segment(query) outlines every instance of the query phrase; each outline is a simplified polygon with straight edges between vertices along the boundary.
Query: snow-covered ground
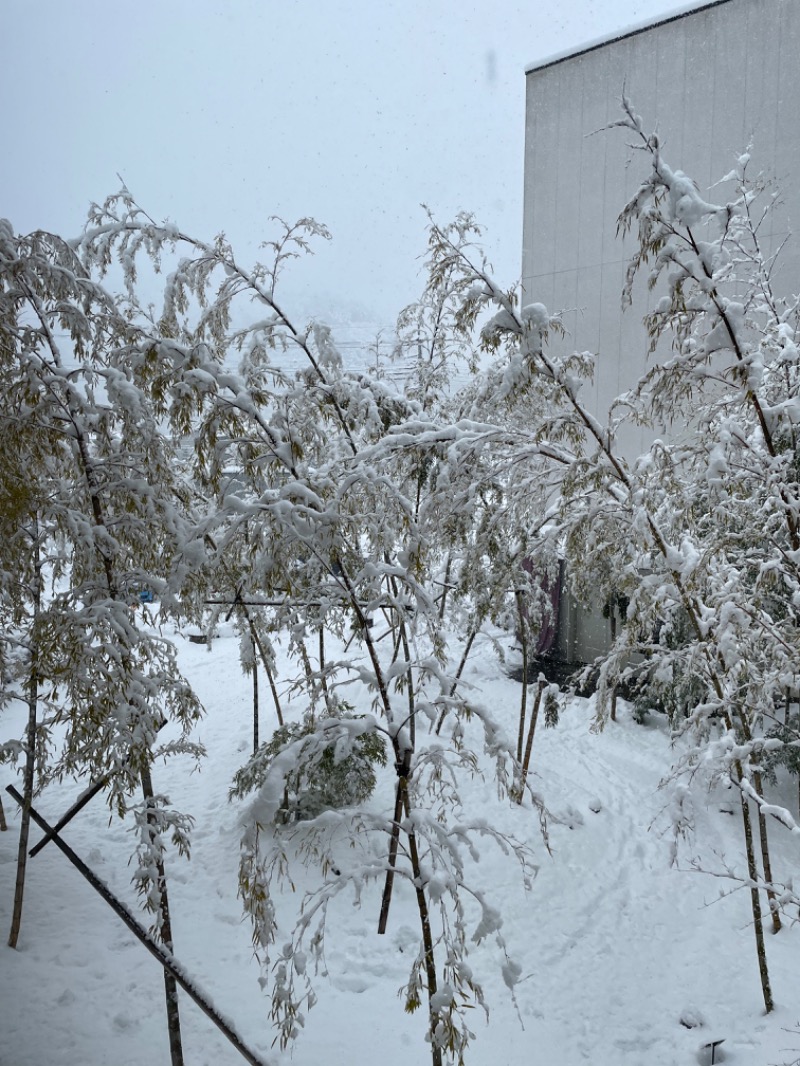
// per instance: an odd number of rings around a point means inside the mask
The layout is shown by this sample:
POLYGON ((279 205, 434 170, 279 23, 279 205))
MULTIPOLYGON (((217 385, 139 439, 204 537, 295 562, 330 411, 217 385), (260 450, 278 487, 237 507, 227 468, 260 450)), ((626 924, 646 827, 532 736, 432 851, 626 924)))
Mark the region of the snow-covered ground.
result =
MULTIPOLYGON (((495 947, 476 948, 472 961, 492 1008, 488 1024, 476 1011, 467 1062, 480 1066, 681 1066, 712 1061, 701 1045, 724 1038, 716 1057, 730 1066, 769 1066, 793 1062, 799 1055, 800 929, 790 923, 767 943, 777 1011, 764 1017, 752 934, 749 895, 731 882, 689 869, 692 855, 708 870, 743 869, 739 819, 727 812, 732 797, 722 789, 707 791, 699 777, 694 787, 696 835, 671 865, 670 789, 659 785, 674 757, 663 721, 637 726, 623 707, 619 721, 596 735, 591 702, 576 699, 565 709, 557 729, 539 731, 534 748, 535 785, 548 804, 551 855, 543 845, 533 809, 499 803, 492 782, 476 779, 466 787, 467 802, 499 828, 529 841, 540 869, 530 892, 524 892, 514 861, 486 846, 474 877, 501 909, 509 952, 523 965, 516 1012, 503 982, 495 947), (703 1025, 686 1028, 691 1015, 703 1025)), ((198 773, 176 761, 155 770, 155 786, 197 819, 191 861, 171 860, 169 874, 177 958, 266 1062, 403 1065, 428 1062, 423 1011, 406 1016, 396 990, 405 982, 418 939, 414 901, 408 886, 398 885, 386 936, 377 935, 379 890, 366 892, 360 908, 341 896, 330 913, 325 973, 315 979, 319 998, 291 1055, 272 1046, 268 1007, 237 896, 238 814, 227 795, 234 772, 247 758, 252 735, 250 682, 240 671, 236 640, 224 630, 210 651, 177 635, 182 665, 208 710, 198 732, 209 753, 198 773)), ((0 947, 0 1062, 6 1066, 151 1066, 169 1062, 160 967, 52 844, 30 862, 19 950, 0 947)), ((132 838, 97 797, 63 832, 66 840, 119 895, 135 906, 128 865, 132 838)), ((475 650, 466 678, 515 736, 519 694, 488 644, 475 650)), ((198 1009, 181 997, 186 1066, 231 1066, 243 1060, 198 1009)), ((2 793, 10 831, 0 834, 0 925, 4 941, 11 913, 18 819, 13 801, 2 793)), ((777 826, 773 833, 775 875, 785 882, 798 865, 798 843, 777 826)), ((74 783, 48 789, 35 806, 53 822, 81 789, 74 783)), ((287 917, 299 907, 304 885, 298 881, 280 900, 287 917)), ((3 736, 22 733, 22 713, 3 715, 3 736)), ((262 698, 262 736, 275 725, 267 692, 262 698)), ((392 789, 379 787, 373 802, 384 805, 392 789)), ((0 770, 2 786, 14 780, 9 767, 0 770)))

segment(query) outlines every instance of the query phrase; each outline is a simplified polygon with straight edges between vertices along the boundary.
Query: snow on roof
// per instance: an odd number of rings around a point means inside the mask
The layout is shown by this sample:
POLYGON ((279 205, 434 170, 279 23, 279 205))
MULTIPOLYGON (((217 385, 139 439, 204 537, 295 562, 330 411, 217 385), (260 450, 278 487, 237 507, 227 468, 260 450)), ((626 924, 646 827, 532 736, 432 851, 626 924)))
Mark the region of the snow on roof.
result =
POLYGON ((526 75, 539 71, 567 60, 581 56, 611 43, 625 39, 692 14, 698 13, 730 2, 730 0, 707 0, 703 3, 699 0, 688 0, 662 15, 640 22, 632 23, 616 31, 574 48, 568 49, 534 62, 526 67, 526 75))

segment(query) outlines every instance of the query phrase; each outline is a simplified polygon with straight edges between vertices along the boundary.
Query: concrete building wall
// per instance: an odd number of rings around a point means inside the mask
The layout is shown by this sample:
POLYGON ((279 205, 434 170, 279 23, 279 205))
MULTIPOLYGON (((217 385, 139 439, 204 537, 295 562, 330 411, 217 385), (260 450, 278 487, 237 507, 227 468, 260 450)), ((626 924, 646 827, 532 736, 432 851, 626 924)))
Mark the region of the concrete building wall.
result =
POLYGON ((562 591, 559 614, 559 622, 555 645, 550 653, 550 657, 560 662, 573 663, 581 662, 590 663, 607 651, 611 645, 611 625, 609 620, 603 616, 602 608, 596 605, 580 604, 565 585, 562 591))
MULTIPOLYGON (((729 198, 730 186, 709 187, 732 169, 738 155, 752 143, 752 168, 775 178, 785 200, 762 234, 768 249, 775 249, 791 228, 799 233, 782 257, 775 277, 778 291, 800 290, 800 0, 716 0, 689 13, 531 69, 527 75, 526 136, 522 282, 525 302, 539 301, 563 314, 568 337, 552 345, 598 353, 595 382, 590 393, 593 412, 604 421, 611 401, 639 378, 647 364, 647 340, 640 320, 656 298, 640 280, 632 307, 622 315, 620 300, 626 264, 634 242, 616 238, 617 216, 650 169, 646 156, 629 148, 625 130, 602 130, 619 119, 623 87, 649 130, 658 129, 666 162, 694 177, 707 199, 720 203, 729 198)), ((639 453, 647 439, 632 427, 621 440, 627 453, 639 453)))

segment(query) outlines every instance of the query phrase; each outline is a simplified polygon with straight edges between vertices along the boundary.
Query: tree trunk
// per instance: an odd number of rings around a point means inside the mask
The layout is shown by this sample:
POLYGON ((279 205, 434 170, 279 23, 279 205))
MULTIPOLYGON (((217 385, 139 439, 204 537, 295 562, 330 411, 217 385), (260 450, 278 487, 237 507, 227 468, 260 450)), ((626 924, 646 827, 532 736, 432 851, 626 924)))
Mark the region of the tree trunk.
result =
MULTIPOLYGON (((774 883, 772 874, 768 838, 768 830, 765 816, 759 804, 758 809, 758 821, 764 879, 769 886, 774 883)), ((777 895, 773 889, 769 887, 766 891, 770 908, 773 934, 781 931, 782 926, 777 895)), ((753 772, 753 783, 758 794, 763 800, 763 784, 760 772, 753 772)))
POLYGON ((528 649, 526 619, 523 607, 523 599, 521 590, 516 590, 515 593, 523 658, 522 673, 522 690, 519 721, 517 749, 517 761, 522 764, 527 705, 528 669, 528 649))
POLYGON ((12 919, 8 943, 9 947, 16 949, 21 926, 30 824, 30 809, 33 797, 38 698, 38 683, 36 657, 33 652, 29 682, 28 721, 26 732, 26 755, 23 792, 24 802, 22 807, 12 919))
MULTIPOLYGON (((165 997, 171 1060, 171 1066, 184 1066, 176 977, 165 968, 164 973, 165 997)), ((161 902, 161 925, 159 938, 171 955, 174 953, 173 940, 165 871, 163 861, 159 860, 157 864, 158 885, 161 902)), ((147 805, 152 802, 154 794, 149 766, 145 766, 141 772, 142 791, 147 805)))
POLYGON ((252 665, 253 675, 253 754, 257 752, 259 745, 259 693, 258 670, 257 659, 255 653, 255 642, 251 640, 253 655, 252 665))
POLYGON ((400 632, 405 659, 408 666, 408 672, 406 678, 408 697, 408 710, 409 740, 412 750, 415 750, 416 740, 416 724, 415 693, 411 669, 410 648, 404 620, 400 619, 400 632))
POLYGON ((764 936, 759 891, 757 885, 758 875, 753 840, 753 835, 747 796, 741 791, 741 802, 748 868, 748 872, 752 885, 750 891, 753 922, 761 984, 766 1013, 771 1013, 774 1008, 769 975, 764 936))
POLYGON ((302 636, 298 643, 309 692, 310 712, 312 726, 316 721, 316 705, 318 694, 318 687, 313 679, 313 671, 306 647, 302 636))
POLYGON ((28 718, 26 730, 26 751, 23 792, 24 801, 22 806, 12 918, 8 942, 9 947, 16 948, 21 927, 30 825, 30 811, 33 797, 36 755, 38 698, 39 687, 38 622, 41 600, 41 561, 39 551, 39 538, 38 521, 34 519, 33 529, 34 547, 33 613, 31 628, 31 654, 28 684, 28 718))
POLYGON ((520 805, 524 796, 525 783, 527 777, 534 737, 543 693, 547 685, 546 680, 540 676, 537 687, 524 755, 521 767, 521 773, 517 801, 520 805))
POLYGON ((408 687, 408 714, 410 750, 406 750, 396 766, 398 777, 396 786, 395 805, 389 849, 388 864, 382 897, 378 928, 378 934, 385 934, 387 926, 389 909, 392 896, 400 833, 400 822, 404 809, 408 814, 407 783, 416 739, 415 716, 415 696, 412 677, 410 671, 410 651, 404 619, 400 617, 398 625, 398 641, 393 659, 394 663, 401 644, 409 670, 406 680, 408 687))
MULTIPOLYGON (((435 1031, 438 1014, 433 1007, 433 1001, 438 987, 429 909, 422 879, 422 872, 416 838, 413 830, 410 826, 407 835, 423 943, 423 951, 429 1008, 429 1027, 431 1046, 432 1066, 442 1066, 442 1052, 436 1041, 435 1031)), ((403 802, 407 812, 409 808, 409 801, 407 789, 407 782, 403 779, 403 802)))
POLYGON ((439 621, 443 622, 445 613, 451 569, 452 559, 451 554, 448 554, 443 581, 443 589, 439 604, 439 621))
POLYGON ((325 672, 326 660, 325 654, 324 631, 324 627, 320 626, 318 637, 320 683, 326 707, 330 714, 332 710, 332 705, 330 693, 325 672))
MULTIPOLYGON (((450 690, 450 697, 454 696, 460 679, 464 669, 471 649, 478 632, 475 628, 471 632, 466 644, 450 690)), ((447 712, 447 707, 441 713, 435 729, 436 735, 439 735, 447 712)))
POLYGON ((386 931, 392 894, 399 842, 400 826, 403 810, 403 794, 399 778, 396 787, 395 805, 389 846, 388 865, 385 879, 378 925, 378 934, 383 935, 386 931))
MULTIPOLYGON (((610 615, 609 615, 611 635, 611 644, 614 645, 616 641, 617 631, 616 609, 613 597, 610 603, 610 615)), ((617 710, 617 689, 615 684, 611 694, 610 709, 610 715, 611 721, 616 722, 617 720, 616 714, 617 710)))
POLYGON ((275 707, 279 726, 283 727, 284 721, 280 700, 272 673, 270 669, 268 657, 254 625, 248 613, 248 620, 253 640, 258 651, 269 683, 275 707))

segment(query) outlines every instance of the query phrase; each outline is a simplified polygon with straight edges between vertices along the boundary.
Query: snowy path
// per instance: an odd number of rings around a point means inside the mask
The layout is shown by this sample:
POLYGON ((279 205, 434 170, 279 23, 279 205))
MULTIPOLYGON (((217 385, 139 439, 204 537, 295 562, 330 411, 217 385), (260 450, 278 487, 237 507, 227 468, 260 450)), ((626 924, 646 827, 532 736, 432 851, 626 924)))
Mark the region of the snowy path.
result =
MULTIPOLYGON (((764 1066, 790 1062, 800 1054, 800 1035, 783 1032, 800 1018, 798 929, 790 928, 768 943, 779 1012, 768 1020, 762 1016, 747 897, 742 891, 719 902, 720 880, 670 866, 670 835, 661 813, 669 797, 657 786, 670 761, 669 738, 659 725, 636 727, 625 712, 600 735, 591 734, 592 709, 585 701, 574 701, 555 730, 539 730, 534 748, 533 781, 552 813, 548 857, 532 810, 499 804, 490 782, 470 785, 471 802, 498 827, 530 841, 540 870, 530 894, 522 891, 514 864, 485 848, 474 878, 502 908, 506 941, 526 975, 517 990, 522 1026, 502 984, 497 951, 483 946, 474 952, 474 968, 485 984, 491 1015, 488 1028, 477 1014, 472 1023, 477 1037, 467 1056, 472 1066, 696 1066, 701 1043, 723 1035, 727 1066, 764 1066), (707 1023, 689 1031, 679 1020, 690 1009, 707 1023)), ((210 753, 200 774, 177 764, 156 770, 156 786, 197 817, 192 861, 170 863, 177 956, 267 1061, 313 1066, 320 1063, 401 1066, 426 1062, 421 1016, 406 1017, 397 996, 415 951, 416 923, 411 893, 401 885, 394 900, 387 937, 376 936, 377 895, 371 891, 359 911, 344 897, 335 904, 326 959, 328 976, 317 978, 318 1000, 292 1058, 272 1048, 266 1008, 236 894, 237 816, 226 797, 233 773, 246 756, 251 736, 248 681, 240 676, 234 640, 222 637, 212 651, 181 641, 181 661, 208 708, 199 732, 210 753)), ((30 862, 21 950, 0 949, 1 1066, 156 1066, 168 1063, 160 969, 52 846, 30 862)), ((130 903, 127 833, 97 800, 71 824, 65 838, 130 903)), ((697 796, 698 852, 707 866, 719 869, 721 854, 741 868, 738 821, 719 812, 719 803, 700 792, 697 796)), ((230 1066, 242 1060, 199 1012, 187 1002, 182 1013, 187 1066, 230 1066)), ((467 678, 515 736, 519 686, 505 678, 493 656, 483 652, 468 669, 467 678)), ((10 799, 3 797, 11 831, 0 835, 0 925, 4 939, 10 913, 18 822, 10 799)), ((80 789, 67 785, 49 790, 36 804, 54 818, 80 789)), ((777 853, 797 869, 797 851, 783 842, 777 853)), ((298 906, 299 893, 286 892, 279 904, 288 913, 298 906)), ((4 717, 5 736, 19 726, 4 717)), ((4 768, 0 784, 13 780, 4 768)))

